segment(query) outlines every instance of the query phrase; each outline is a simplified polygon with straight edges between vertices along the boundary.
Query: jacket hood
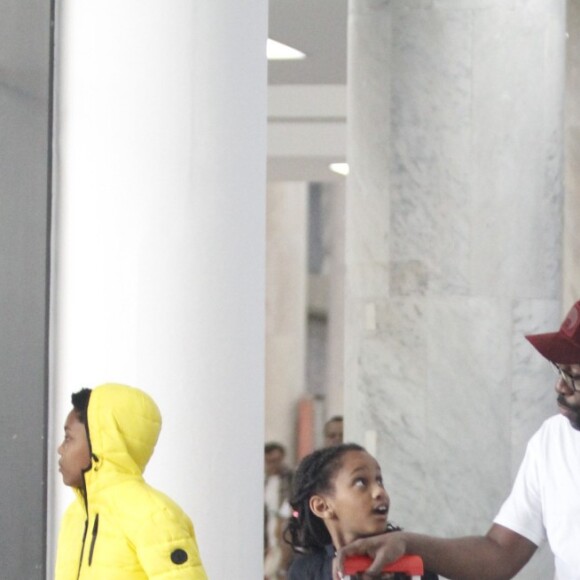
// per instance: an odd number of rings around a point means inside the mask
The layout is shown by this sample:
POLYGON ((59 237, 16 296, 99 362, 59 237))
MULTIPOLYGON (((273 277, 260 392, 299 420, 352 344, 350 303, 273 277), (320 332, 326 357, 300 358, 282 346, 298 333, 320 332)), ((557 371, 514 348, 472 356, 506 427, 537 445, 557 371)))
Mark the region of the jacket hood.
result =
POLYGON ((125 385, 109 383, 93 388, 90 396, 87 414, 87 428, 93 460, 91 470, 85 475, 92 479, 91 472, 102 471, 111 474, 135 476, 142 475, 155 447, 161 428, 161 414, 153 399, 146 393, 136 388, 125 385))

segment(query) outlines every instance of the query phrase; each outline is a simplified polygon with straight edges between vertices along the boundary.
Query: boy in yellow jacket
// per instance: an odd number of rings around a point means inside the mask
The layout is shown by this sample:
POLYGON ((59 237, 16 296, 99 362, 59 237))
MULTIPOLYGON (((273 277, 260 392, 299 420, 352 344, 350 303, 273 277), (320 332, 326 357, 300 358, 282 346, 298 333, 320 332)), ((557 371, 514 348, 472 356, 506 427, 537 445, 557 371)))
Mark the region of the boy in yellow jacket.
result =
POLYGON ((153 452, 161 427, 161 417, 158 407, 148 395, 139 389, 119 384, 107 384, 91 389, 84 389, 72 395, 73 409, 66 419, 64 440, 59 449, 59 468, 65 484, 73 488, 77 497, 65 513, 59 536, 55 580, 61 580, 207 580, 199 553, 192 523, 186 514, 170 498, 149 486, 143 479, 143 472, 153 452))

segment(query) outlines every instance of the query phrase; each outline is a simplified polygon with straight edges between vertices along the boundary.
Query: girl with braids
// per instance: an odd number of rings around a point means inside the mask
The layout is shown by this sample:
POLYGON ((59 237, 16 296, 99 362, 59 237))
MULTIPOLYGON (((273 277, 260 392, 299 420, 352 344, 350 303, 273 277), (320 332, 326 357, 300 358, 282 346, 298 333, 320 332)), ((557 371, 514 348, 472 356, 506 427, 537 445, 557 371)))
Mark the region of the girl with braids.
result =
MULTIPOLYGON (((390 499, 384 487, 380 467, 375 459, 360 446, 351 442, 318 450, 302 459, 295 474, 291 504, 293 512, 285 533, 285 538, 297 554, 288 573, 289 580, 332 580, 332 562, 336 550, 356 539, 398 529, 387 522, 390 499)), ((423 580, 435 580, 438 576, 427 573, 423 580)), ((387 577, 402 580, 406 576, 395 574, 387 577)))

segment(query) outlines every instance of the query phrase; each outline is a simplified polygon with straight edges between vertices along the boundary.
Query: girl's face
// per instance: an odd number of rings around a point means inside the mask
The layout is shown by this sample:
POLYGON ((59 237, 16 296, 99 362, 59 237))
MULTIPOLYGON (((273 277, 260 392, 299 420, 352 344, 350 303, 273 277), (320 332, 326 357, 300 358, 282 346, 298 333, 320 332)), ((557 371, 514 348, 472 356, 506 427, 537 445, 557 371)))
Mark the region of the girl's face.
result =
POLYGON ((333 541, 334 547, 338 548, 360 537, 381 533, 385 531, 390 500, 388 495, 384 488, 380 466, 374 458, 365 451, 347 451, 342 458, 342 464, 335 476, 331 490, 326 494, 321 494, 327 504, 328 510, 324 519, 333 541))

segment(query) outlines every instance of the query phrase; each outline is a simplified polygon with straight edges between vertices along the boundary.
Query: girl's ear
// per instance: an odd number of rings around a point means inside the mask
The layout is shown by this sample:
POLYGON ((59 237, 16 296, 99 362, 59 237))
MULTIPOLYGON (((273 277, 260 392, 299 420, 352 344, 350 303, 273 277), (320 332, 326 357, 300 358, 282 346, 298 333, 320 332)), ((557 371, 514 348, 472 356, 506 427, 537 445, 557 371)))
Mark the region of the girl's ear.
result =
POLYGON ((309 501, 309 506, 312 512, 318 517, 322 519, 330 519, 334 517, 334 512, 331 505, 329 503, 326 498, 320 495, 313 495, 309 501))

